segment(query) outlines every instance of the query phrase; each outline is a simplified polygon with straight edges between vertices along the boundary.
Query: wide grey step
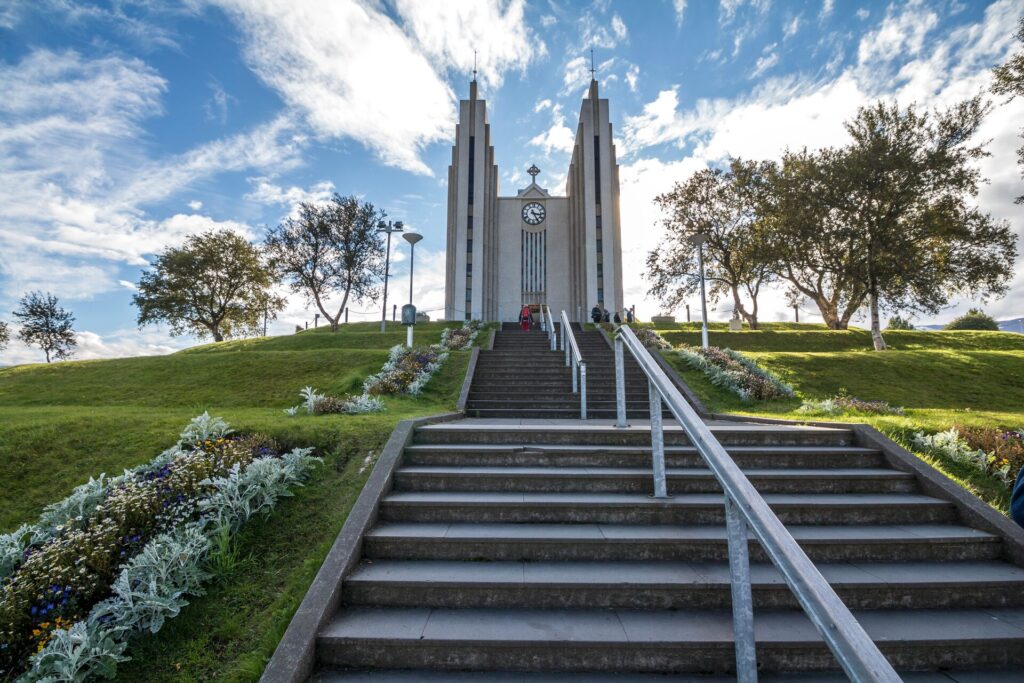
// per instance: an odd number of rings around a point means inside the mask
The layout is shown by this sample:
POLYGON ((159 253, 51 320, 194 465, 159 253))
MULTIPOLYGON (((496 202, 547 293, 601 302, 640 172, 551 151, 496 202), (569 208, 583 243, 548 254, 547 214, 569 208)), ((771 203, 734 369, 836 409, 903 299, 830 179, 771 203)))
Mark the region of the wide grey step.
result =
MULTIPOLYGON (((727 609, 732 602, 729 563, 671 561, 651 562, 623 561, 589 562, 496 562, 371 560, 362 562, 345 581, 344 592, 346 604, 397 607, 488 608, 520 608, 727 609)), ((1024 606, 1024 569, 1004 562, 906 562, 898 563, 818 563, 818 569, 850 609, 876 609, 995 608, 1024 606)), ((769 563, 751 563, 752 592, 756 608, 798 608, 798 603, 777 569, 769 563)))
MULTIPOLYGON (((365 538, 366 557, 383 559, 518 560, 653 560, 726 561, 728 557, 725 528, 721 525, 645 525, 591 523, 567 524, 382 522, 369 531, 365 538)), ((787 528, 812 560, 825 562, 858 561, 864 562, 990 560, 1001 555, 1001 541, 997 536, 964 526, 914 523, 903 525, 792 525, 787 528)), ((768 561, 759 544, 752 540, 750 544, 751 557, 756 561, 768 561)))
MULTIPOLYGON (((521 409, 526 410, 543 408, 548 409, 574 409, 579 410, 581 401, 578 395, 568 392, 562 396, 540 393, 532 398, 487 399, 470 397, 466 406, 476 409, 501 409, 512 410, 521 409)), ((614 398, 604 399, 587 395, 587 406, 588 412, 594 410, 606 410, 614 414, 617 408, 617 404, 614 398)), ((649 410, 648 402, 635 397, 628 397, 626 403, 627 409, 638 410, 649 410)))
MULTIPOLYGON (((656 499, 640 493, 545 493, 432 491, 392 491, 381 500, 380 509, 382 518, 391 521, 576 523, 581 522, 642 524, 718 524, 724 522, 724 505, 722 495, 710 493, 681 494, 665 499, 656 499)), ((866 494, 765 494, 763 498, 784 524, 884 524, 953 522, 956 509, 948 501, 917 494, 866 494)))
MULTIPOLYGON (((637 428, 618 429, 609 424, 553 425, 527 425, 496 428, 490 424, 469 422, 454 422, 429 425, 417 429, 414 435, 414 443, 456 444, 491 444, 514 443, 518 445, 541 444, 596 445, 636 445, 649 447, 651 440, 649 429, 637 428)), ((843 446, 852 444, 852 432, 847 429, 815 427, 800 427, 738 424, 734 425, 714 425, 710 429, 720 443, 726 446, 741 445, 804 446, 843 446)), ((664 430, 665 445, 689 445, 688 438, 681 428, 669 423, 664 430)))
MULTIPOLYGON (((331 666, 497 670, 683 672, 727 673, 734 669, 732 613, 725 610, 640 611, 634 610, 551 610, 400 608, 350 608, 342 610, 318 635, 317 659, 331 666)), ((1024 667, 1024 609, 858 610, 853 614, 896 668, 917 669, 956 668, 963 665, 988 668, 1024 667)), ((838 666, 815 628, 803 613, 795 610, 755 610, 754 624, 759 666, 766 671, 835 670, 838 666)))
MULTIPOLYGON (((652 467, 621 468, 609 467, 505 467, 471 466, 404 466, 395 473, 396 489, 415 491, 489 491, 634 492, 653 493, 652 467)), ((882 468, 824 469, 791 468, 787 469, 750 468, 744 472, 760 493, 908 493, 916 490, 916 482, 912 474, 882 468)), ((668 467, 666 473, 670 494, 697 492, 718 492, 722 489, 709 469, 668 467)))
MULTIPOLYGON (((326 668, 317 672, 311 680, 317 683, 398 683, 448 681, 456 683, 733 683, 736 677, 694 674, 678 675, 630 673, 512 672, 482 671, 450 671, 367 669, 342 669, 326 668)), ((1019 683, 1019 673, 1012 671, 975 671, 965 672, 952 671, 934 672, 898 672, 901 679, 907 683, 1019 683)), ((814 673, 787 672, 775 674, 758 674, 761 683, 848 683, 848 678, 842 673, 814 673)))
MULTIPOLYGON (((504 418, 527 419, 580 419, 581 411, 578 405, 571 409, 567 408, 547 408, 543 407, 529 408, 477 408, 467 405, 466 416, 474 418, 504 418)), ((609 408, 599 409, 587 408, 587 419, 614 419, 616 415, 616 410, 609 408)), ((631 407, 627 408, 627 417, 631 419, 645 419, 649 417, 649 411, 646 406, 641 409, 631 407)), ((662 416, 667 420, 672 416, 666 411, 662 416)))
MULTIPOLYGON (((407 465, 548 466, 609 467, 650 467, 651 452, 649 443, 645 446, 581 446, 561 444, 497 444, 416 444, 405 447, 403 463, 407 465)), ((728 446, 727 451, 739 467, 782 468, 875 468, 883 466, 884 462, 881 452, 875 449, 851 446, 822 446, 806 447, 778 446, 728 446)), ((694 446, 669 446, 664 449, 667 467, 700 467, 706 465, 694 446)))

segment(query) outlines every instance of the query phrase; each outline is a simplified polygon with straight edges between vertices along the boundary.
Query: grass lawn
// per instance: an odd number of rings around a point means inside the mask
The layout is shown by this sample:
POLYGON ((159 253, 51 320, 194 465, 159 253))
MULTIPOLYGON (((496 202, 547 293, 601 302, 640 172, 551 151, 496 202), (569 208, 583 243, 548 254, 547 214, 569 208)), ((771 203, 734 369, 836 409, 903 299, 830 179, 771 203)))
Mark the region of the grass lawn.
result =
MULTIPOLYGON (((1024 428, 1024 335, 998 332, 943 331, 939 332, 897 331, 883 333, 892 350, 880 353, 871 350, 870 333, 864 330, 830 331, 820 325, 766 324, 763 331, 728 332, 725 324, 711 325, 709 344, 739 350, 789 383, 799 395, 795 400, 748 404, 709 383, 704 376, 668 354, 671 362, 712 411, 792 419, 867 422, 907 447, 914 431, 943 431, 956 424, 1011 428, 1024 428), (863 400, 883 400, 905 408, 905 416, 850 415, 831 418, 810 418, 795 412, 804 399, 825 399, 843 390, 863 400)), ((922 456, 998 509, 1006 512, 1010 491, 997 480, 961 464, 922 456)), ((657 327, 660 334, 674 344, 700 345, 699 323, 657 327)))
MULTIPOLYGON (((335 335, 324 329, 285 337, 254 339, 198 347, 167 356, 23 366, 0 369, 0 426, 0 532, 35 519, 44 505, 65 497, 73 487, 102 472, 113 473, 147 461, 174 442, 187 421, 205 410, 225 418, 237 430, 267 432, 286 446, 313 445, 326 460, 306 486, 278 505, 270 519, 253 519, 238 536, 236 569, 212 581, 207 592, 154 636, 139 637, 128 650, 134 660, 120 667, 118 680, 172 681, 257 680, 345 519, 385 441, 399 419, 454 410, 469 352, 454 352, 420 397, 386 398, 386 412, 359 416, 334 415, 286 417, 281 410, 299 402, 298 390, 307 385, 338 395, 359 392, 364 377, 380 369, 392 345, 405 342, 405 328, 392 324, 382 336, 377 323, 351 324, 335 335)), ((431 323, 416 326, 416 343, 437 343, 445 324, 431 323)))

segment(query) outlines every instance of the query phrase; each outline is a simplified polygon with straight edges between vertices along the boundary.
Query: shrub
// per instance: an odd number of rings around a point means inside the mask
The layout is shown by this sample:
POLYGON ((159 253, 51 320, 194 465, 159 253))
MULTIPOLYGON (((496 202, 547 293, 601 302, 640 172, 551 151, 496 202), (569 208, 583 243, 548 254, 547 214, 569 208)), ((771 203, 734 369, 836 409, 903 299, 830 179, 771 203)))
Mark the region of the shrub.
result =
POLYGON ((1000 331, 997 322, 990 316, 979 309, 972 308, 965 314, 955 319, 946 325, 944 329, 949 330, 969 330, 1000 331))
POLYGON ((308 414, 314 415, 331 414, 360 414, 380 411, 385 408, 380 398, 363 395, 340 398, 319 393, 312 387, 307 386, 301 390, 300 395, 303 399, 303 403, 285 410, 286 415, 295 416, 304 411, 308 414))
POLYGON ((466 322, 462 328, 445 328, 442 332, 440 345, 443 349, 450 350, 462 350, 471 347, 480 330, 483 326, 481 322, 476 320, 466 322))
MULTIPOLYGON (((120 631, 137 630, 138 623, 156 631, 165 616, 173 616, 184 602, 164 591, 171 581, 173 566, 162 566, 156 575, 140 574, 141 568, 152 567, 153 554, 168 534, 178 537, 191 525, 203 533, 212 517, 220 480, 235 473, 252 480, 295 483, 295 476, 271 478, 264 463, 273 461, 278 469, 305 470, 312 464, 308 449, 278 457, 273 440, 261 435, 233 436, 226 423, 205 413, 187 426, 178 444, 147 463, 110 480, 102 475, 75 490, 66 500, 48 507, 35 525, 27 525, 0 538, 3 572, 0 592, 0 678, 6 679, 24 669, 30 654, 37 653, 30 680, 52 676, 52 680, 82 680, 89 675, 101 674, 124 658, 117 615, 101 606, 120 599, 121 610, 136 620, 120 631), (90 621, 99 609, 100 627, 90 621), (68 677, 67 670, 82 673, 68 677)), ((167 562, 183 562, 187 555, 177 546, 167 552, 167 562)), ((264 507, 245 510, 254 513, 264 507)))
POLYGON ((926 454, 940 456, 972 467, 995 477, 1009 487, 1015 482, 1015 475, 1008 460, 974 447, 960 435, 956 427, 943 432, 929 435, 922 432, 915 433, 911 438, 912 446, 926 454))
POLYGON ((774 375, 758 366, 754 362, 735 351, 713 347, 707 349, 683 347, 675 352, 691 367, 702 371, 712 384, 733 393, 745 401, 787 398, 794 396, 793 390, 774 375))
POLYGON ((837 396, 820 400, 809 399, 800 406, 798 413, 832 416, 847 413, 873 414, 880 415, 903 415, 905 411, 902 407, 891 405, 884 401, 867 401, 848 395, 842 390, 837 396))
POLYGON ((399 345, 392 348, 387 361, 380 372, 364 380, 364 394, 371 396, 395 394, 418 395, 429 380, 440 368, 447 357, 447 352, 443 352, 440 346, 418 347, 409 348, 399 345))
POLYGON ((1019 473, 1024 467, 1024 429, 1012 430, 984 427, 955 425, 954 428, 970 448, 983 451, 992 458, 992 466, 998 469, 1006 467, 1009 481, 1014 481, 1019 473))
POLYGON ((633 330, 640 342, 646 347, 661 350, 671 348, 671 344, 664 339, 656 330, 644 327, 640 327, 633 330))
POLYGON ((913 324, 908 320, 898 315, 895 315, 889 318, 887 325, 887 330, 914 330, 915 328, 913 324))

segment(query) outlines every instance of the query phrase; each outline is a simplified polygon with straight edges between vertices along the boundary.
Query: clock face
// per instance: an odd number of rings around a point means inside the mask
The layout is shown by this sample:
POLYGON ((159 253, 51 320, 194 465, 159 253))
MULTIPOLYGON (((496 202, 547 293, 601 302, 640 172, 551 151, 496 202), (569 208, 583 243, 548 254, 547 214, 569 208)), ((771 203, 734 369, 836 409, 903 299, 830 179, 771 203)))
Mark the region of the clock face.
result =
POLYGON ((522 217, 525 222, 530 225, 538 225, 545 219, 545 207, 541 204, 536 202, 532 202, 525 205, 522 209, 522 217))

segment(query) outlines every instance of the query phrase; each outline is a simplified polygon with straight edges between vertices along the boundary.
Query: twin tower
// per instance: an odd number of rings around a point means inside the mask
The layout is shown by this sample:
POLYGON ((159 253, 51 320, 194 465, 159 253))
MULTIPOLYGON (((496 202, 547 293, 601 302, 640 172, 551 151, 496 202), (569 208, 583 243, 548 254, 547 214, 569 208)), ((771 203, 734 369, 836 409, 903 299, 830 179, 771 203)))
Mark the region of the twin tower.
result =
POLYGON ((537 166, 529 168, 532 182, 514 196, 499 196, 499 183, 485 101, 478 98, 476 80, 470 84, 470 98, 460 102, 459 119, 448 174, 448 207, 445 320, 516 321, 523 305, 549 305, 556 319, 563 309, 573 322, 587 319, 594 304, 612 313, 624 311, 622 280, 619 180, 607 99, 599 99, 597 81, 593 79, 581 108, 564 196, 554 196, 536 184, 537 166))

